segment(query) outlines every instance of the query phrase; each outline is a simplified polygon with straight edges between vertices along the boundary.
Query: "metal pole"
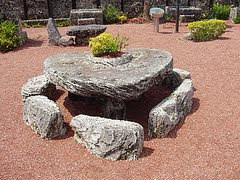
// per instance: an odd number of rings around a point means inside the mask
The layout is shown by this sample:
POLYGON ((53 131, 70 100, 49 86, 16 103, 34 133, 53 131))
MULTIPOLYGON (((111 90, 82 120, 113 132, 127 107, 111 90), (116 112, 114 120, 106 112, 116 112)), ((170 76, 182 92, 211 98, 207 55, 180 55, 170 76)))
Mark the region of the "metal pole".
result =
POLYGON ((179 23, 180 9, 180 0, 177 0, 176 9, 176 33, 180 32, 179 31, 179 23))

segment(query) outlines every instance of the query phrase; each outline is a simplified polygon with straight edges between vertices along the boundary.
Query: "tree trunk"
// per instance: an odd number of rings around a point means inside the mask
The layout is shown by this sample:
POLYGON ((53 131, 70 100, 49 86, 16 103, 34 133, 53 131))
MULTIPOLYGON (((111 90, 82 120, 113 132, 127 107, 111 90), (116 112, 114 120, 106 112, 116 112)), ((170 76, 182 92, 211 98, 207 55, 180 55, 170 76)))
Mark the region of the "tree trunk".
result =
POLYGON ((144 12, 143 17, 148 21, 150 21, 150 13, 149 15, 150 8, 150 4, 149 0, 144 0, 144 12))

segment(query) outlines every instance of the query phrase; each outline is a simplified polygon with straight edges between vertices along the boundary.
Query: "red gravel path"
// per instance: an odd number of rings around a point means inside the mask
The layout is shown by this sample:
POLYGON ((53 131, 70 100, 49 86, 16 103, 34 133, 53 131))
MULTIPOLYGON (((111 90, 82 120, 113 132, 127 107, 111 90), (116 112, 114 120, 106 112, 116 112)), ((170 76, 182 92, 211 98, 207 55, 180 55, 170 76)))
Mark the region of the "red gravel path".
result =
MULTIPOLYGON (((204 179, 240 179, 240 103, 239 99, 240 91, 240 26, 229 23, 229 27, 221 39, 213 41, 197 43, 186 41, 181 38, 188 29, 184 26, 180 27, 181 33, 175 34, 171 24, 165 25, 165 28, 160 27, 161 33, 157 34, 152 32, 152 24, 136 25, 132 24, 108 26, 107 32, 124 35, 129 37, 130 48, 136 47, 157 48, 172 52, 174 59, 174 66, 191 72, 196 90, 194 98, 194 108, 183 124, 172 133, 168 138, 162 139, 145 140, 143 157, 137 161, 121 161, 113 162, 99 159, 92 155, 84 148, 74 141, 71 133, 63 139, 48 141, 42 139, 32 132, 30 128, 23 123, 22 116, 23 106, 20 93, 21 86, 31 77, 42 74, 44 60, 48 57, 63 52, 84 51, 89 48, 75 47, 47 47, 47 34, 45 28, 33 29, 27 29, 30 41, 21 48, 15 51, 0 55, 0 132, 0 179, 121 179, 204 179)), ((65 115, 70 118, 69 111, 65 109, 65 115)), ((61 28, 61 33, 65 32, 67 28, 61 28)), ((64 100, 65 93, 60 99, 64 100)))

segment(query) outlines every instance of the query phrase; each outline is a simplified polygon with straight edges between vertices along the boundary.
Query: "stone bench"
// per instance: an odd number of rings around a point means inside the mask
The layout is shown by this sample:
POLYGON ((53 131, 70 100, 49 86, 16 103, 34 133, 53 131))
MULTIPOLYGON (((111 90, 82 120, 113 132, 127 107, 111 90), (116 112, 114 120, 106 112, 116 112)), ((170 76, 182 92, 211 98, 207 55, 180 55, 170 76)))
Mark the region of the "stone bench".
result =
POLYGON ((89 18, 93 18, 95 19, 95 23, 98 24, 103 24, 103 11, 100 9, 73 9, 72 11, 71 9, 70 15, 70 19, 71 25, 78 25, 78 19, 89 18))
POLYGON ((24 104, 24 119, 25 123, 31 127, 33 131, 40 135, 42 138, 47 139, 52 139, 56 137, 61 136, 66 134, 66 128, 64 124, 64 120, 63 115, 60 111, 60 110, 55 103, 44 96, 32 96, 27 98, 24 104))
POLYGON ((78 115, 72 119, 71 124, 75 129, 75 140, 86 147, 90 152, 99 157, 104 158, 110 160, 135 160, 139 159, 143 147, 144 141, 144 134, 143 127, 137 123, 119 120, 115 120, 97 117, 93 117, 84 115, 78 115))
POLYGON ((95 18, 80 18, 82 19, 78 19, 78 25, 85 25, 96 24, 95 18))
POLYGON ((184 119, 187 114, 191 111, 192 107, 192 101, 194 92, 193 87, 193 86, 190 74, 186 71, 177 69, 179 70, 175 71, 166 78, 169 85, 173 85, 173 88, 176 88, 174 92, 168 97, 161 102, 150 111, 149 116, 148 122, 149 132, 149 136, 155 138, 162 138, 168 135, 169 132, 174 129, 174 128, 180 121, 184 119))
POLYGON ((75 36, 75 43, 78 45, 88 45, 89 41, 89 40, 91 37, 95 37, 106 31, 106 29, 107 27, 103 25, 98 25, 94 24, 96 25, 87 25, 77 26, 73 27, 67 31, 67 35, 70 36, 75 36))

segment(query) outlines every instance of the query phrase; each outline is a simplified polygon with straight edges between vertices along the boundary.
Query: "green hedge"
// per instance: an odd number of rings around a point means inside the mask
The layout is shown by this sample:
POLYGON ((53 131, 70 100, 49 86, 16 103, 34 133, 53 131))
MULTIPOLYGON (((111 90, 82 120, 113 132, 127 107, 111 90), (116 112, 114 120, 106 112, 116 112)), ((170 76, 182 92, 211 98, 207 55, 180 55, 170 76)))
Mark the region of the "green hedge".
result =
POLYGON ((221 20, 206 20, 202 21, 198 21, 194 22, 188 24, 188 27, 191 32, 192 38, 195 41, 206 41, 218 38, 219 37, 224 33, 226 29, 226 25, 225 21, 221 20))
POLYGON ((229 5, 224 5, 217 3, 216 2, 213 6, 211 13, 212 18, 220 19, 221 20, 225 20, 229 19, 230 12, 231 10, 231 6, 229 5))
POLYGON ((17 23, 10 21, 7 20, 7 21, 2 22, 0 25, 0 51, 2 52, 6 52, 14 49, 18 47, 23 43, 24 39, 18 33, 18 27, 17 23))

